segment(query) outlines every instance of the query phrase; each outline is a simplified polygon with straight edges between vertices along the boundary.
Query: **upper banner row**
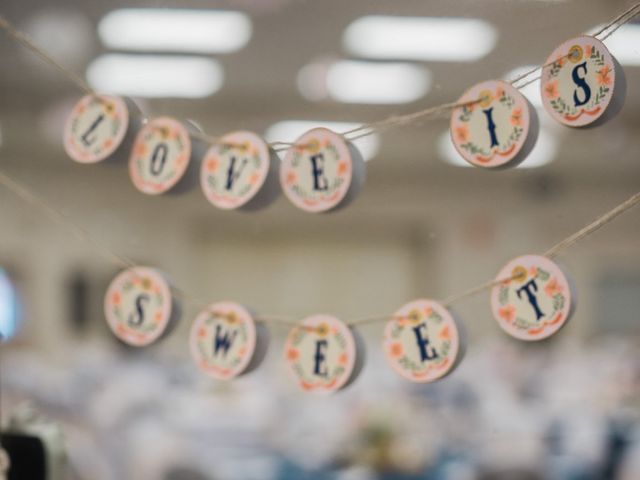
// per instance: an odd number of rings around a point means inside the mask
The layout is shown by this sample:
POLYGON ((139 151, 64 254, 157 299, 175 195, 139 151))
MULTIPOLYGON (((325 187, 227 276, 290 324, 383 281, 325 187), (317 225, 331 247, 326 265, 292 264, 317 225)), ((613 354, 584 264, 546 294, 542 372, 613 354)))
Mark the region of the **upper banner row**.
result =
MULTIPOLYGON (((240 131, 225 135, 206 149, 193 125, 166 117, 153 118, 147 121, 130 99, 101 95, 84 97, 76 104, 67 121, 64 134, 64 146, 70 157, 79 163, 96 163, 114 156, 117 151, 128 152, 130 178, 137 189, 151 195, 182 191, 197 182, 198 172, 202 191, 211 204, 223 209, 253 209, 268 205, 276 197, 280 187, 295 206, 310 212, 325 212, 343 205, 353 198, 362 185, 365 174, 363 159, 351 142, 338 133, 322 128, 315 128, 302 135, 287 151, 282 162, 264 139, 252 132, 240 131)), ((450 124, 451 139, 458 153, 473 166, 492 169, 518 165, 531 151, 538 137, 538 122, 536 111, 525 97, 509 83, 499 80, 478 83, 462 95, 452 113, 450 124)), ((540 93, 545 109, 557 121, 570 127, 585 127, 603 123, 621 109, 626 91, 623 69, 603 43, 591 36, 582 36, 568 40, 555 49, 542 67, 540 93)))

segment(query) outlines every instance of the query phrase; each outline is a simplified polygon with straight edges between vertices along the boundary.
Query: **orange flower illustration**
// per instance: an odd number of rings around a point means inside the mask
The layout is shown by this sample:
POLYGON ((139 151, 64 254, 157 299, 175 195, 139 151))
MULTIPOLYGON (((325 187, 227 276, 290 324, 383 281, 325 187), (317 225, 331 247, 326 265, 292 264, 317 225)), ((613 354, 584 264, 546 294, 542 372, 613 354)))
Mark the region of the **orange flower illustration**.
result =
POLYGON ((522 121, 522 109, 518 107, 513 109, 511 115, 510 119, 510 123, 514 126, 520 126, 522 121))
POLYGON ((239 349, 238 354, 238 355, 241 359, 242 358, 246 355, 247 351, 247 347, 248 346, 244 345, 239 349))
POLYGON ((296 348, 291 348, 287 350, 287 352, 286 356, 288 361, 295 362, 299 357, 299 352, 296 348))
POLYGON ((338 175, 342 175, 347 173, 348 169, 348 165, 346 161, 340 161, 337 168, 338 174, 338 175))
POLYGON ((293 171, 291 171, 287 173, 286 179, 286 183, 287 185, 291 185, 295 183, 297 179, 297 176, 295 172, 293 171))
POLYGON ((544 90, 546 97, 552 100, 558 97, 559 95, 558 85, 558 81, 556 80, 547 83, 544 88, 544 90))
POLYGON ((114 292, 111 298, 112 303, 115 305, 119 305, 121 301, 121 297, 119 293, 118 292, 114 292))
POLYGON ((607 86, 611 85, 612 80, 610 74, 612 69, 606 65, 596 72, 596 77, 597 83, 601 86, 607 86))
POLYGON ((404 350, 402 345, 398 342, 394 342, 396 343, 391 344, 389 350, 390 355, 394 358, 398 358, 402 356, 404 354, 404 350))
POLYGON ((348 356, 346 353, 342 353, 339 357, 338 359, 338 363, 343 366, 345 366, 348 362, 348 356))
POLYGON ((532 266, 529 271, 529 275, 534 278, 536 277, 537 273, 537 268, 536 266, 532 266))
POLYGON ((255 173, 252 173, 249 179, 249 183, 252 185, 256 185, 258 183, 259 177, 258 173, 254 172, 255 173))
POLYGON ((550 297, 552 297, 558 293, 562 293, 563 289, 558 283, 556 278, 554 277, 548 282, 544 289, 546 294, 550 297))
POLYGON ((213 172, 217 169, 218 165, 218 163, 217 159, 211 159, 207 162, 206 167, 208 172, 213 172))
POLYGON ((162 314, 161 312, 157 312, 154 317, 154 320, 156 324, 160 323, 160 322, 162 319, 162 314))
POLYGON ((134 152, 135 156, 140 157, 144 156, 147 152, 147 148, 145 144, 141 142, 136 144, 134 148, 134 152))
POLYGON ((589 45, 587 45, 585 49, 586 58, 587 57, 591 57, 593 50, 593 46, 589 45))
POLYGON ((103 148, 110 148, 113 144, 113 139, 111 138, 107 138, 103 143, 103 148))
POLYGON ((512 322, 515 317, 515 313, 516 311, 514 306, 509 304, 504 307, 499 309, 498 313, 500 317, 508 322, 512 322))
POLYGON ((440 339, 446 340, 450 339, 450 331, 449 326, 444 326, 439 333, 439 335, 438 335, 440 339))
POLYGON ((431 307, 428 307, 424 308, 424 314, 426 318, 430 317, 433 313, 433 309, 431 307))
POLYGON ((455 128, 455 135, 458 141, 461 142, 465 142, 468 140, 469 136, 469 131, 467 127, 468 126, 463 125, 455 128))
POLYGON ((206 338, 207 334, 207 329, 203 327, 200 327, 197 331, 197 335, 198 339, 202 339, 206 338))

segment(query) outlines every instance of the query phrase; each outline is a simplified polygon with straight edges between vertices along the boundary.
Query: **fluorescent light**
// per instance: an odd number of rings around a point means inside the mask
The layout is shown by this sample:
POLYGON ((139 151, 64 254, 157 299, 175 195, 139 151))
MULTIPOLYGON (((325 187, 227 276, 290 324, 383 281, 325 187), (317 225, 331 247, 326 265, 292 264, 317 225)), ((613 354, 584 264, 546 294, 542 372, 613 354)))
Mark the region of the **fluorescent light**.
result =
MULTIPOLYGON (((516 168, 534 168, 541 167, 549 163, 555 158, 558 148, 558 143, 554 135, 545 128, 540 128, 539 135, 537 141, 533 149, 523 162, 519 164, 516 168)), ((449 164, 461 167, 474 167, 464 159, 456 150, 451 140, 450 133, 451 132, 447 131, 440 135, 437 143, 438 153, 442 160, 449 164)))
POLYGON ((374 104, 391 104, 410 103, 424 96, 430 88, 431 80, 430 72, 426 68, 411 64, 398 62, 386 63, 355 61, 337 61, 330 66, 326 80, 329 93, 335 100, 347 103, 374 104))
MULTIPOLYGON (((542 107, 542 100, 540 94, 540 80, 538 79, 518 90, 531 102, 534 107, 542 107)), ((539 66, 533 65, 523 65, 512 70, 505 75, 504 79, 510 82, 522 75, 538 67, 538 71, 531 74, 521 81, 523 82, 532 79, 540 75, 540 71, 539 66)))
MULTIPOLYGON (((632 66, 640 66, 640 24, 626 24, 621 27, 611 36, 604 41, 611 54, 616 57, 619 62, 623 65, 632 66)), ((593 30, 598 31, 602 26, 593 30)))
POLYGON ((243 48, 248 42, 251 36, 252 26, 251 21, 245 13, 234 11, 220 11, 210 10, 133 8, 114 10, 101 19, 98 29, 101 40, 108 47, 119 50, 218 53, 230 53, 243 48))
POLYGON ((99 57, 90 64, 87 70, 87 77, 91 86, 99 92, 144 97, 174 97, 197 98, 211 95, 220 89, 223 83, 224 73, 219 63, 212 59, 199 57, 152 55, 105 54, 99 57))
POLYGON ((5 270, 0 267, 0 332, 3 342, 13 337, 18 329, 19 313, 19 304, 15 289, 5 270))
MULTIPOLYGON (((341 122, 321 121, 293 120, 284 120, 276 123, 269 127, 265 133, 265 138, 270 142, 278 141, 287 142, 293 142, 304 133, 314 128, 323 127, 331 130, 337 133, 341 133, 362 125, 358 123, 341 122)), ((379 137, 376 133, 372 135, 358 139, 353 142, 362 155, 364 160, 369 160, 375 156, 379 149, 379 137)))
POLYGON ((352 53, 366 58, 387 59, 404 59, 438 61, 474 61, 482 58, 492 51, 496 43, 498 35, 494 27, 483 20, 470 18, 379 16, 374 15, 361 17, 350 24, 343 35, 343 43, 346 49, 352 53))

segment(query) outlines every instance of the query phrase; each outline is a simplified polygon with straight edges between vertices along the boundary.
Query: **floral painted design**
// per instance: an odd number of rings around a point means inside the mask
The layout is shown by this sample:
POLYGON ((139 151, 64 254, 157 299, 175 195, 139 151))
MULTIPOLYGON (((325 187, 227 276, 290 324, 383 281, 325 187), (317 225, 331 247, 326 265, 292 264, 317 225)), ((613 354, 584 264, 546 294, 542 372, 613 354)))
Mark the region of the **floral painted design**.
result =
POLYGON ((182 178, 186 172, 190 162, 191 152, 191 141, 188 131, 180 122, 168 117, 162 117, 151 120, 143 127, 136 137, 129 160, 129 173, 135 187, 143 193, 154 195, 165 193, 175 186, 182 178))
POLYGON ((609 104, 613 94, 615 80, 614 61, 604 44, 595 38, 585 36, 568 40, 554 50, 547 61, 541 77, 541 88, 543 103, 548 112, 560 122, 572 126, 582 126, 590 124, 602 116, 609 104), (589 99, 585 105, 577 103, 575 95, 586 96, 584 88, 576 84, 573 77, 576 66, 583 68, 579 71, 579 77, 589 88, 589 99))
POLYGON ((349 328, 337 319, 327 315, 315 315, 302 321, 300 325, 293 328, 286 340, 284 352, 284 358, 297 383, 303 391, 317 391, 332 392, 340 389, 350 381, 355 367, 356 352, 355 341, 349 328), (318 342, 322 342, 322 374, 318 374, 316 369, 318 342))
POLYGON ((453 110, 450 127, 452 141, 457 151, 469 162, 476 166, 485 167, 497 167, 505 164, 514 159, 524 145, 529 129, 529 107, 525 98, 508 83, 500 81, 489 81, 476 85, 466 92, 457 102, 463 105, 453 110), (492 136, 489 117, 494 127, 492 136))
POLYGON ((554 334, 568 319, 571 309, 571 293, 568 281, 562 270, 550 260, 542 256, 530 255, 515 259, 507 264, 496 277, 507 279, 492 289, 492 308, 496 319, 501 327, 508 333, 521 340, 540 340, 554 334))
POLYGON ((337 206, 345 197, 351 184, 353 173, 353 160, 346 141, 340 135, 323 128, 316 128, 306 133, 296 140, 296 144, 288 150, 283 160, 280 172, 281 185, 286 195, 293 204, 304 210, 312 212, 320 212, 327 211, 337 206))
POLYGON ((232 302, 220 302, 211 305, 202 311, 195 319, 191 329, 190 346, 192 357, 196 365, 203 373, 220 380, 228 380, 236 377, 245 372, 250 363, 256 349, 257 341, 257 334, 254 320, 248 311, 240 305, 232 302))
POLYGON ((271 157, 271 151, 264 140, 252 132, 241 131, 225 135, 220 141, 209 149, 204 158, 200 176, 201 187, 206 197, 214 206, 224 209, 235 209, 244 205, 257 195, 264 183, 269 172, 271 157))
POLYGON ((67 153, 72 159, 80 163, 94 163, 104 160, 114 153, 124 140, 129 124, 129 111, 124 100, 118 97, 86 95, 76 104, 66 122, 64 136, 64 146, 67 153))
POLYGON ((402 307, 387 324, 384 335, 383 348, 387 359, 394 370, 406 379, 416 382, 431 382, 443 377, 450 372, 456 363, 459 350, 459 339, 458 330, 454 320, 450 313, 438 303, 428 300, 417 300, 402 307), (422 358, 425 352, 429 355, 428 359, 422 358))
POLYGON ((104 309, 108 324, 117 337, 129 344, 136 346, 148 345, 158 339, 164 332, 168 326, 172 310, 172 300, 170 288, 160 273, 153 269, 146 267, 134 267, 121 272, 111 283, 105 296, 104 309))

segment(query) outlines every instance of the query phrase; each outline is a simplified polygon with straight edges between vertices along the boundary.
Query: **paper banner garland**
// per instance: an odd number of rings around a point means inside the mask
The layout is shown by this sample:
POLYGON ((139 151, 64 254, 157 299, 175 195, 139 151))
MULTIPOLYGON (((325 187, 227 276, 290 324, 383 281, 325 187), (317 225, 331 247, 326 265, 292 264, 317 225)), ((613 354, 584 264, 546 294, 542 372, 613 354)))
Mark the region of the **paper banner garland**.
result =
POLYGON ((335 392, 348 385, 358 374, 362 364, 363 349, 360 340, 355 336, 355 332, 335 317, 327 315, 315 315, 306 318, 297 326, 292 329, 285 342, 285 361, 294 378, 303 391, 335 392))
POLYGON ((119 97, 109 96, 96 96, 88 95, 81 98, 76 104, 67 119, 64 131, 64 148, 69 157, 80 163, 97 163, 109 157, 120 147, 124 140, 130 125, 130 114, 129 109, 133 104, 119 97))
POLYGON ((535 110, 521 93, 509 83, 497 80, 480 83, 472 87, 461 96, 457 103, 466 105, 453 109, 450 124, 451 138, 458 153, 468 162, 475 166, 487 168, 494 168, 517 165, 530 153, 537 139, 538 131, 538 124, 535 110))
POLYGON ((531 341, 544 339, 554 334, 567 322, 575 307, 575 299, 570 282, 564 272, 552 261, 545 257, 537 255, 525 255, 512 260, 500 270, 497 279, 508 279, 493 287, 491 294, 491 303, 493 314, 500 327, 510 335, 521 340, 531 341))
POLYGON ((345 205, 354 198, 363 184, 365 172, 363 159, 357 149, 340 135, 324 128, 316 128, 307 132, 295 141, 295 145, 288 149, 282 163, 280 171, 280 180, 282 188, 288 199, 297 207, 309 212, 325 212, 345 205))
POLYGON ((383 348, 386 358, 393 369, 404 378, 414 382, 432 382, 443 377, 452 371, 457 365, 462 350, 459 331, 451 313, 437 302, 430 300, 416 300, 401 307, 387 323, 384 332, 383 348))
POLYGON ((603 123, 617 113, 622 107, 626 91, 626 83, 624 77, 624 71, 602 42, 591 36, 582 36, 568 40, 555 49, 546 61, 542 72, 540 85, 543 104, 549 115, 560 123, 573 127, 581 127, 603 123))
POLYGON ((231 302, 220 302, 211 305, 200 313, 196 318, 192 326, 190 338, 190 348, 192 357, 197 366, 203 373, 220 380, 229 380, 254 369, 259 365, 266 353, 268 341, 266 328, 262 325, 256 326, 254 319, 248 310, 241 305, 231 302))
POLYGON ((107 289, 104 301, 104 311, 107 322, 116 337, 128 344, 139 347, 148 345, 159 339, 179 316, 179 309, 168 282, 160 272, 152 268, 138 266, 123 271, 116 276, 107 289))
POLYGON ((206 198, 215 206, 222 209, 235 209, 239 208, 252 209, 266 206, 277 197, 279 191, 278 176, 280 160, 275 153, 263 139, 254 133, 245 131, 229 133, 223 137, 207 151, 201 166, 200 183, 206 198))
POLYGON ((192 141, 186 126, 174 119, 167 117, 158 117, 148 122, 137 134, 129 159, 129 171, 131 179, 135 187, 142 192, 151 195, 156 195, 165 193, 174 187, 183 178, 190 164, 192 153, 192 141))

